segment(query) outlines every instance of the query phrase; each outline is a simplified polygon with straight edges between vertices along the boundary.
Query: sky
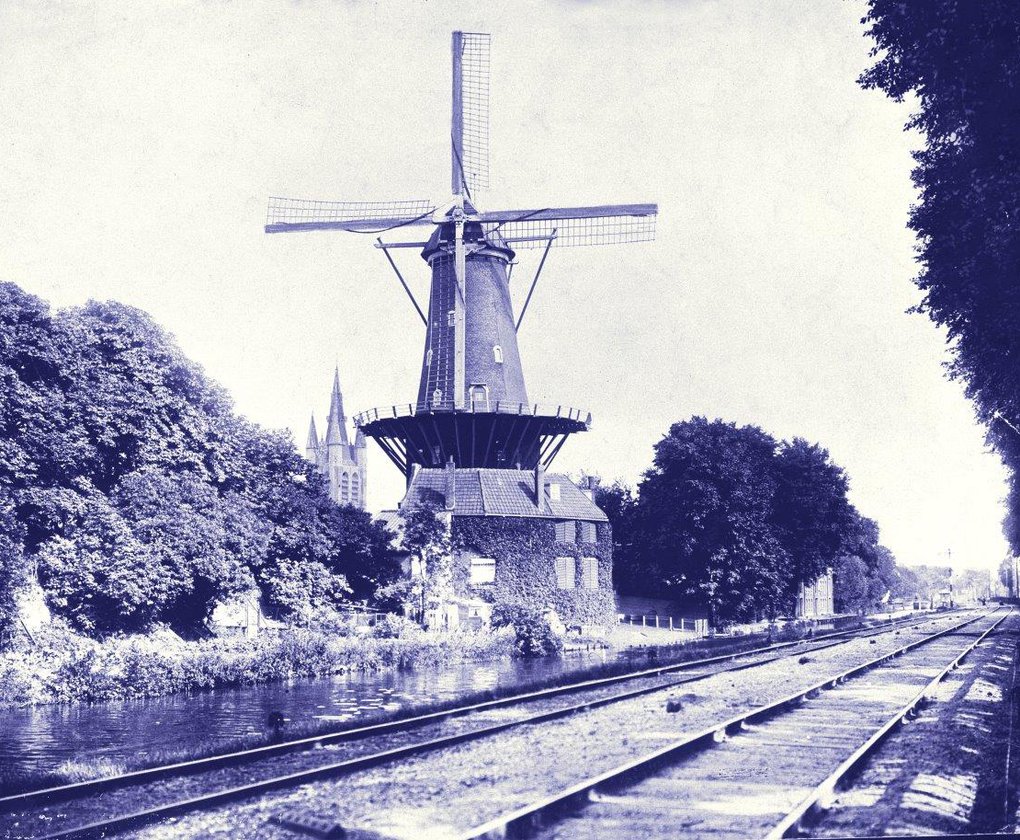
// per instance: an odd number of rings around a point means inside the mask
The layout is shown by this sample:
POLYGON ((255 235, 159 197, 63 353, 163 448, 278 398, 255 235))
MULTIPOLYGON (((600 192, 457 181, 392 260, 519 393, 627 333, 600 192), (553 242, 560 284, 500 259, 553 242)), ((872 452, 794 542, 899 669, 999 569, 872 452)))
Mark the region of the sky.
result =
MULTIPOLYGON (((674 2, 275 2, 0 3, 0 274, 59 307, 112 298, 144 309, 175 334, 185 351, 231 392, 239 411, 267 427, 291 429, 302 448, 313 410, 322 429, 334 367, 338 364, 348 413, 415 399, 424 337, 420 322, 371 237, 348 233, 263 234, 267 196, 375 201, 426 198, 442 204, 449 195, 450 31, 491 32, 491 189, 476 197, 481 210, 657 201, 660 211, 655 243, 553 249, 518 337, 530 398, 591 409, 595 426, 567 442, 554 467, 636 483, 670 423, 697 415, 759 426, 779 438, 803 437, 825 446, 850 477, 852 502, 880 525, 883 540, 903 563, 952 563, 954 568, 995 566, 1007 550, 1001 534, 1005 475, 958 384, 945 379, 945 336, 924 317, 906 311, 918 301, 913 236, 905 224, 915 194, 908 175, 919 137, 902 131, 911 107, 855 85, 870 56, 859 0, 678 0, 674 2)), ((368 488, 371 509, 393 507, 402 495, 403 477, 370 442, 368 488)), ((414 250, 395 255, 420 301, 427 297, 428 271, 414 250)), ((518 311, 538 263, 539 251, 522 251, 511 286, 518 311)))

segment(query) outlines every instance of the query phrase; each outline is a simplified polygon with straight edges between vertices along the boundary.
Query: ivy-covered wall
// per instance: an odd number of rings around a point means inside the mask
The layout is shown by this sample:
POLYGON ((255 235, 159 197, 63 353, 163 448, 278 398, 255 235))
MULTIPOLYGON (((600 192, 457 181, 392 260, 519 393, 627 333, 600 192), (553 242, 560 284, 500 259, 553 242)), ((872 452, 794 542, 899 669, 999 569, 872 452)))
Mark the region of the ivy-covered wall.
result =
MULTIPOLYGON (((556 541, 554 520, 536 518, 453 516, 451 533, 455 561, 454 582, 458 595, 481 597, 494 603, 517 604, 540 609, 552 604, 563 623, 608 626, 615 622, 615 605, 612 587, 612 541, 610 524, 597 523, 595 543, 562 543, 556 541), (495 559, 495 583, 473 588, 469 583, 470 561, 473 556, 495 559), (575 588, 561 590, 557 585, 555 557, 573 557, 575 564, 575 588), (596 557, 598 561, 598 589, 583 589, 581 557, 596 557)), ((576 534, 580 541, 581 528, 576 534)))

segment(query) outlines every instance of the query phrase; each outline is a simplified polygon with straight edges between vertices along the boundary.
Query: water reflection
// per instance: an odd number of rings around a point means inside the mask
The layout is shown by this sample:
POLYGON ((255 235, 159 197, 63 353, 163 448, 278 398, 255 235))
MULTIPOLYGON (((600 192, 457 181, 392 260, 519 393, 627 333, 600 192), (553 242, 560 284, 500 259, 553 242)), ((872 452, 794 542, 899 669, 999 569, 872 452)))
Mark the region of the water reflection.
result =
POLYGON ((130 759, 155 760, 161 753, 200 744, 225 742, 240 736, 264 731, 269 714, 279 710, 290 722, 330 721, 340 723, 380 709, 395 710, 410 704, 448 699, 501 685, 524 685, 607 659, 606 652, 588 652, 535 660, 465 663, 439 670, 415 670, 369 674, 347 674, 319 680, 300 680, 151 699, 91 704, 50 705, 0 711, 0 777, 17 777, 26 773, 49 772, 66 760, 105 758, 118 764, 130 759))

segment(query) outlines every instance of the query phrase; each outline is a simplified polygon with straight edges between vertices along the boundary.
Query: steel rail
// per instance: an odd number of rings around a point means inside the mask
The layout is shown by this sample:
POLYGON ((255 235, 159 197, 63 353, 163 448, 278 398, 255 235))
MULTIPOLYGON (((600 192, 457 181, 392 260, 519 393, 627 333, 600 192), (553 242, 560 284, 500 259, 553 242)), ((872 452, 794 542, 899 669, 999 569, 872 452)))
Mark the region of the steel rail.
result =
POLYGON ((1020 664, 1020 647, 1013 650, 1012 673, 1009 694, 1010 716, 1007 737, 1007 746, 1005 760, 1004 776, 1005 780, 1003 798, 1003 819, 1002 824, 1004 828, 1012 826, 1015 828, 1015 808, 1010 807, 1016 796, 1016 789, 1011 783, 1014 775, 1013 770, 1013 749, 1014 733, 1017 717, 1016 691, 1018 671, 1020 664))
POLYGON ((827 806, 835 794, 837 786, 874 751, 897 726, 929 701, 933 691, 949 673, 957 668, 968 655, 1012 614, 1011 609, 981 634, 948 664, 909 701, 897 711, 827 777, 820 783, 801 801, 765 836, 764 840, 781 840, 791 835, 800 825, 802 821, 827 806))
MULTIPOLYGON (((578 682, 466 705, 410 717, 376 723, 228 753, 132 771, 114 776, 77 782, 0 797, 0 810, 60 801, 124 786, 190 774, 310 749, 322 745, 403 731, 473 713, 585 691, 624 682, 707 666, 718 663, 757 656, 793 647, 807 647, 815 643, 845 637, 866 638, 899 628, 917 626, 936 619, 930 615, 919 620, 914 615, 879 627, 859 628, 815 636, 811 639, 792 640, 730 653, 578 682)), ((811 647, 821 651, 831 645, 811 647)), ((657 691, 671 686, 656 686, 657 691)))
MULTIPOLYGON (((527 837, 545 817, 554 815, 571 806, 579 806, 589 801, 590 795, 603 785, 620 785, 650 775, 659 765, 673 762, 689 754, 709 748, 744 728, 747 724, 778 715, 825 690, 881 665, 918 647, 960 630, 997 612, 996 609, 915 641, 772 702, 744 712, 629 761, 479 825, 458 836, 458 840, 495 840, 508 837, 527 837)), ((1012 612, 1008 612, 992 626, 997 626, 1012 612)))
POLYGON ((995 840, 995 838, 1016 838, 1016 834, 1012 832, 976 832, 978 833, 928 834, 912 834, 908 835, 898 834, 872 835, 855 835, 827 836, 825 840, 950 840, 995 840))
MULTIPOLYGON (((218 805, 277 789, 293 786, 369 768, 398 759, 466 742, 502 732, 516 727, 546 722, 627 699, 706 679, 719 674, 743 670, 783 659, 784 655, 767 660, 744 663, 669 683, 650 686, 520 718, 349 759, 155 806, 125 815, 113 817, 43 835, 39 840, 66 840, 104 836, 107 832, 123 830, 184 813, 198 808, 218 805)), ((697 664, 692 662, 651 669, 643 674, 655 674, 697 664)), ((825 643, 806 649, 819 650, 845 643, 850 640, 831 641, 826 636, 825 643)), ((885 626, 876 632, 859 634, 857 639, 890 632, 894 627, 885 626)), ((940 632, 951 632, 982 617, 978 617, 940 632)), ((746 654, 733 655, 711 658, 713 663, 746 654)), ((617 681, 617 677, 589 682, 598 683, 617 681)), ((493 703, 477 704, 491 709, 493 703)), ((580 684, 565 687, 576 690, 580 684)), ((780 643, 781 648, 792 643, 780 643)), ((507 705, 502 700, 494 704, 507 705)), ((536 692, 534 696, 547 692, 536 692)))

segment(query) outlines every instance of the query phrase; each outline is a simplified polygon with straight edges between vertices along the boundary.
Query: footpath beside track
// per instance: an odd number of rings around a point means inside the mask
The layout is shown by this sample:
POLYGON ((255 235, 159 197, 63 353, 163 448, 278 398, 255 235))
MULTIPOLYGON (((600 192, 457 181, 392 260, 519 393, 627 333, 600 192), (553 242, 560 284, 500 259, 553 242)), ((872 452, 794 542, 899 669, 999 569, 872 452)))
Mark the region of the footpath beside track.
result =
POLYGON ((822 681, 808 689, 730 719, 464 832, 463 840, 511 837, 573 838, 696 837, 775 840, 795 835, 801 822, 827 803, 838 785, 903 721, 924 704, 940 681, 1012 613, 975 618, 822 681))
POLYGON ((949 617, 929 618, 920 621, 825 635, 814 640, 781 643, 762 648, 671 665, 475 704, 426 715, 238 753, 15 796, 0 800, 0 809, 15 811, 12 819, 0 819, 0 829, 9 837, 98 837, 172 817, 352 773, 413 756, 495 735, 515 727, 532 726, 727 673, 751 669, 787 658, 830 649, 860 638, 910 631, 914 626, 949 621, 949 617), (338 762, 335 750, 342 747, 348 753, 338 762))

